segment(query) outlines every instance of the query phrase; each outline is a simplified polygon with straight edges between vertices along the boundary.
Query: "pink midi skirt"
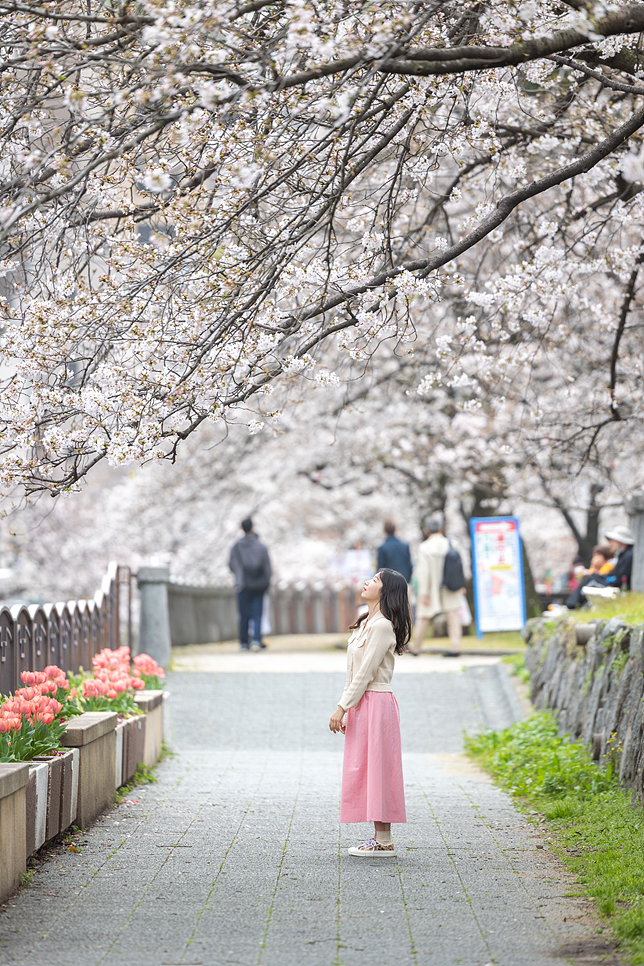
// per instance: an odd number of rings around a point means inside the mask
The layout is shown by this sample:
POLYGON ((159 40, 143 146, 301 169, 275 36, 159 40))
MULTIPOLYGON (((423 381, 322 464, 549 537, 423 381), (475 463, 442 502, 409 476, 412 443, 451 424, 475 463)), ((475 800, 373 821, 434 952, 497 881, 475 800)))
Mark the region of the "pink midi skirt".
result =
POLYGON ((387 823, 405 823, 406 819, 402 768, 399 707, 394 696, 391 692, 366 691, 356 707, 347 711, 341 798, 340 823, 371 821, 387 823))

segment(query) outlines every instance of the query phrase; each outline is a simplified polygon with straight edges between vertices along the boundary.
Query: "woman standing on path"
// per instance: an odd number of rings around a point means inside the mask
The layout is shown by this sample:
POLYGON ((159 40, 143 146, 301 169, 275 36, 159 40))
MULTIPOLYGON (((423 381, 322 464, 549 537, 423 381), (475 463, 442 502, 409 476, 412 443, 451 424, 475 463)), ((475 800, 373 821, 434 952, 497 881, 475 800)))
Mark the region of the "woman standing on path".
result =
POLYGON ((404 577, 396 571, 384 568, 366 582, 361 595, 368 606, 368 613, 362 614, 352 626, 354 632, 348 643, 347 666, 347 683, 337 708, 329 722, 330 731, 345 734, 340 821, 346 823, 374 821, 374 836, 361 845, 348 849, 351 855, 360 856, 395 855, 390 823, 406 823, 401 753, 399 709, 390 684, 394 668, 395 655, 403 652, 411 636, 412 622, 407 583, 404 577))

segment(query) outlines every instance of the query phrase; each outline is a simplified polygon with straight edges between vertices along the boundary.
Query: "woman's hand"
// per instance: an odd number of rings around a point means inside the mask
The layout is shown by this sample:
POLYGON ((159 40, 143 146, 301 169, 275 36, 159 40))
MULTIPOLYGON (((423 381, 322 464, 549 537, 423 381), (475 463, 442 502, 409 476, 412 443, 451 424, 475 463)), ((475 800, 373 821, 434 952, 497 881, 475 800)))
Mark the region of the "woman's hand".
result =
POLYGON ((330 730, 335 733, 339 732, 343 734, 345 733, 345 727, 344 722, 345 710, 339 705, 336 710, 330 718, 329 725, 330 730))

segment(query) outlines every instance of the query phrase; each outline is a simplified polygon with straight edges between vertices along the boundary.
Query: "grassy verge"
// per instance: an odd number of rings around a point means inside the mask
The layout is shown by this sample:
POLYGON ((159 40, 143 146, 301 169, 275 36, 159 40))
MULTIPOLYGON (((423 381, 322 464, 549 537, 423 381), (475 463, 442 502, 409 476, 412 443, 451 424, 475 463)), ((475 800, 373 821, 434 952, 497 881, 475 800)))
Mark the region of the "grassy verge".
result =
POLYGON ((600 912, 634 965, 644 964, 644 809, 631 806, 630 794, 620 787, 613 773, 613 765, 602 771, 594 765, 586 748, 580 742, 570 742, 558 736, 556 723, 551 713, 538 713, 501 732, 490 732, 466 739, 466 751, 525 806, 538 810, 545 818, 552 842, 568 867, 577 874, 581 890, 596 900, 600 912))
POLYGON ((526 666, 524 653, 521 654, 509 655, 502 658, 502 663, 508 665, 510 673, 518 678, 524 684, 529 684, 530 680, 530 673, 526 666))
POLYGON ((566 617, 570 618, 576 622, 585 622, 596 619, 607 620, 616 616, 622 617, 630 624, 639 624, 644 623, 644 594, 633 592, 620 595, 613 600, 598 599, 588 608, 582 608, 576 611, 571 611, 566 617))
MULTIPOLYGON (((463 651, 482 649, 511 649, 524 650, 526 646, 525 642, 518 631, 490 633, 485 633, 481 639, 477 638, 474 630, 470 635, 462 637, 459 649, 463 651)), ((427 636, 423 644, 430 646, 444 645, 450 647, 449 638, 442 638, 427 636)))

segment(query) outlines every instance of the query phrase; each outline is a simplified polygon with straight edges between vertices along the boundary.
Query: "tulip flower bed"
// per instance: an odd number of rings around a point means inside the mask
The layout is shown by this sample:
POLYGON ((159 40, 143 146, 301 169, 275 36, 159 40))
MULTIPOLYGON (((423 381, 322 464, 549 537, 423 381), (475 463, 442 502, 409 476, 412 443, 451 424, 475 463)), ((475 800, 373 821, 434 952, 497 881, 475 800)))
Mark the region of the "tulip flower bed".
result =
POLYGON ((49 666, 41 672, 26 671, 20 675, 25 687, 19 689, 0 704, 0 762, 24 762, 60 751, 62 737, 70 719, 85 712, 94 711, 114 711, 122 718, 142 714, 135 701, 135 694, 165 677, 163 669, 148 655, 138 655, 131 664, 129 647, 121 647, 116 650, 106 648, 94 656, 92 674, 82 672, 78 675, 67 675, 57 666, 49 666))
POLYGON ((133 677, 143 680, 146 690, 159 690, 163 688, 161 682, 165 677, 165 673, 155 660, 145 653, 136 656, 133 660, 134 668, 132 672, 133 677))
MULTIPOLYGON (((93 657, 93 676, 89 677, 82 674, 73 679, 77 693, 82 686, 81 700, 84 711, 115 711, 121 715, 137 714, 138 710, 134 698, 134 691, 146 689, 146 682, 135 663, 134 670, 130 674, 130 648, 121 647, 115 650, 104 649, 93 657)), ((158 677, 165 674, 148 655, 140 655, 154 666, 158 677)))
POLYGON ((21 677, 26 686, 18 690, 0 705, 0 761, 10 762, 27 761, 46 754, 60 747, 60 741, 68 719, 82 711, 74 698, 69 695, 69 682, 64 672, 55 666, 49 666, 42 672, 23 672, 21 677))
POLYGON ((85 829, 114 801, 116 788, 130 781, 140 763, 150 769, 160 758, 163 734, 163 691, 156 687, 165 676, 163 670, 148 655, 140 655, 131 661, 128 647, 105 649, 93 658, 92 673, 68 674, 56 666, 21 673, 23 686, 0 702, 0 901, 12 893, 26 867, 26 858, 74 823, 85 829))

